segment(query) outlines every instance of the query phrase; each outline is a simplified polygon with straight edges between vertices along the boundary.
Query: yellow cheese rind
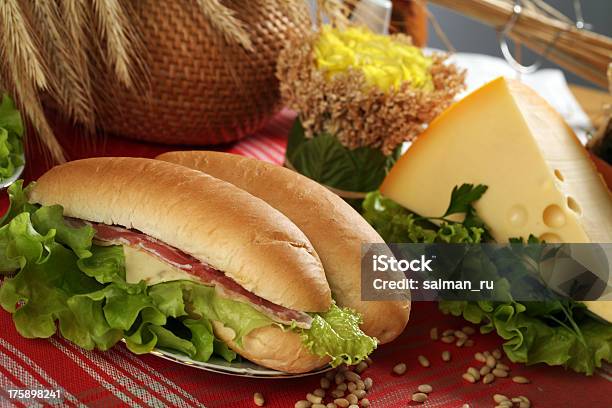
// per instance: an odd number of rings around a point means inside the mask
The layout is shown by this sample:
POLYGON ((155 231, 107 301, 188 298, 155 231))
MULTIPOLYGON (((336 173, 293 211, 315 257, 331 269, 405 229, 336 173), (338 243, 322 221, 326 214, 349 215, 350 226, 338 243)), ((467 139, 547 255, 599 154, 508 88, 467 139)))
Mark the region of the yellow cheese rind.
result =
POLYGON ((612 242, 612 197, 585 150, 560 116, 537 94, 520 83, 499 78, 482 87, 448 109, 434 121, 398 161, 381 186, 381 193, 422 216, 441 216, 447 208, 453 187, 464 183, 485 184, 490 188, 475 205, 478 214, 489 227, 495 240, 499 242, 507 242, 509 238, 534 235, 549 242, 612 242))
POLYGON ((186 272, 160 260, 151 254, 139 249, 128 246, 123 247, 125 260, 126 278, 126 283, 139 283, 142 279, 149 286, 159 283, 180 280, 189 280, 198 281, 194 276, 186 272))

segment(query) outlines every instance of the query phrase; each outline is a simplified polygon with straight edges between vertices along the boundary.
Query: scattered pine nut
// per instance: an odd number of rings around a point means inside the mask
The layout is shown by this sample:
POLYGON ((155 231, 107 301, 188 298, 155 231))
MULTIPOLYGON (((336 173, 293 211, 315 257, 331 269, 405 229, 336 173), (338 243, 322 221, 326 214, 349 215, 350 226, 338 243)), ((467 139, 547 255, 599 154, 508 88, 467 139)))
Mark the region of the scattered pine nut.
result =
POLYGON ((355 371, 356 373, 360 374, 368 368, 368 366, 366 362, 364 361, 362 361, 356 366, 355 371))
POLYGON ((362 405, 360 406, 365 408, 370 406, 370 403, 368 399, 367 398, 363 398, 365 399, 362 399, 360 403, 362 405))
POLYGON ((350 370, 349 366, 348 366, 344 364, 338 367, 338 371, 342 373, 343 373, 350 370))
POLYGON ((469 326, 464 326, 461 330, 466 334, 471 335, 475 334, 475 329, 473 327, 469 326))
POLYGON ((330 381, 328 378, 324 377, 323 376, 320 380, 320 387, 323 389, 329 389, 331 385, 330 381))
POLYGON ((327 404, 326 407, 327 408, 337 408, 337 406, 332 402, 331 402, 327 404))
POLYGON ((438 340, 438 331, 437 327, 432 327, 430 331, 430 336, 431 340, 438 340))
POLYGON ((470 339, 468 339, 465 344, 466 347, 472 347, 474 344, 474 340, 470 339))
POLYGON ((358 390, 365 390, 365 384, 363 380, 358 380, 356 384, 357 391, 358 390))
POLYGON ((306 397, 307 400, 314 404, 318 404, 322 402, 322 397, 317 396, 311 393, 308 393, 306 397))
POLYGON ((486 357, 486 365, 492 368, 494 368, 497 364, 497 362, 495 358, 491 355, 490 355, 486 357))
POLYGON ((326 408, 326 405, 325 405, 321 403, 322 404, 315 404, 311 405, 311 408, 326 408))
POLYGON ((480 374, 479 371, 475 368, 474 367, 470 367, 467 369, 467 373, 469 373, 477 382, 480 378, 480 374))
POLYGON ((476 352, 474 356, 475 360, 476 360, 483 363, 486 362, 486 358, 483 353, 480 352, 476 352))
POLYGON ((484 384, 488 384, 493 382, 495 380, 495 376, 491 373, 489 373, 485 375, 482 381, 484 384))
POLYGON ((352 404, 347 408, 358 408, 360 407, 356 404, 352 404))
POLYGON ((443 351, 441 356, 443 361, 447 362, 451 360, 451 355, 449 351, 448 350, 444 350, 446 351, 443 351))
POLYGON ((399 363, 393 367, 393 372, 398 375, 401 375, 405 374, 407 368, 405 363, 399 363))
POLYGON ((347 389, 347 385, 346 383, 342 383, 337 385, 336 390, 346 391, 347 389))
POLYGON ((448 329, 446 330, 441 334, 444 336, 448 336, 454 333, 454 330, 452 329, 448 329))
POLYGON ((492 355, 491 352, 487 351, 484 351, 483 354, 485 357, 485 358, 492 355))
POLYGON ((354 394, 351 393, 345 397, 349 403, 349 404, 353 405, 358 403, 358 397, 354 394))
POLYGON ((507 365, 500 362, 499 361, 496 365, 496 369, 497 368, 504 370, 509 371, 510 368, 507 365))
POLYGON ((467 337, 463 337, 465 338, 459 338, 455 344, 458 347, 463 347, 467 341, 467 337))
POLYGON ((519 408, 529 408, 531 407, 531 403, 529 399, 527 397, 523 396, 519 396, 518 398, 522 399, 522 402, 519 403, 519 408))
POLYGON ((476 381, 476 379, 470 374, 466 372, 462 376, 462 378, 471 383, 475 383, 476 381))
POLYGON ((496 349, 492 351, 492 353, 493 357, 497 359, 501 359, 502 358, 502 354, 500 350, 498 349, 496 349))
POLYGON ((459 339, 467 338, 468 337, 466 333, 460 330, 457 330, 453 332, 454 336, 458 338, 459 339))
POLYGON ((365 360, 369 367, 370 366, 373 364, 373 361, 368 355, 365 359, 365 360))
POLYGON ((470 408, 470 405, 466 403, 462 405, 461 408, 470 408))
POLYGON ((255 393, 254 394, 253 399, 256 406, 261 407, 265 405, 265 401, 263 396, 261 393, 257 392, 255 393))
POLYGON ((331 392, 331 396, 334 398, 340 398, 344 397, 345 392, 342 390, 336 389, 331 392))
POLYGON ((420 393, 414 393, 412 396, 412 401, 418 402, 421 403, 426 401, 428 397, 427 394, 419 392, 420 393))
POLYGON ((448 344, 453 343, 455 341, 455 337, 451 335, 452 336, 446 336, 442 337, 441 341, 448 344))
POLYGON ((347 388, 349 392, 352 392, 356 390, 357 388, 356 383, 352 382, 350 382, 347 384, 347 388))
POLYGON ((313 394, 319 397, 321 397, 323 398, 326 394, 325 390, 320 388, 313 390, 313 394))
POLYGON ((433 391, 433 387, 431 385, 427 384, 422 384, 417 387, 419 392, 427 394, 431 393, 433 391))
POLYGON ((366 393, 366 391, 362 389, 358 389, 353 392, 353 394, 359 399, 361 399, 365 397, 366 393))
POLYGON ((326 378, 331 381, 334 380, 336 373, 335 371, 331 370, 326 372, 325 377, 326 378))
POLYGON ((310 401, 304 400, 300 400, 295 403, 294 408, 308 408, 312 405, 310 401))
POLYGON ((485 365, 481 367, 479 371, 480 375, 483 376, 489 374, 491 371, 491 367, 485 365))
POLYGON ((494 402, 499 403, 503 401, 509 400, 508 399, 508 397, 502 394, 494 394, 493 397, 494 402))
POLYGON ((365 390, 368 391, 372 388, 373 384, 373 380, 369 377, 368 377, 364 379, 365 390))
POLYGON ((347 399, 342 398, 338 398, 333 401, 336 405, 340 407, 345 408, 349 406, 349 403, 347 399))
POLYGON ((335 376, 334 380, 337 385, 341 384, 345 382, 345 377, 343 373, 338 372, 335 376))
POLYGON ((526 384, 530 383, 530 380, 527 378, 523 376, 514 376, 512 379, 513 382, 520 384, 526 384))
POLYGON ((350 371, 348 371, 344 373, 345 378, 350 381, 355 382, 361 379, 361 377, 357 373, 350 371))
POLYGON ((421 366, 425 367, 429 367, 430 366, 430 362, 429 361, 425 356, 421 355, 419 355, 418 358, 418 362, 419 362, 421 366))
POLYGON ((496 368, 492 370, 492 374, 496 377, 499 377, 504 378, 508 376, 508 372, 504 370, 497 368, 496 368))

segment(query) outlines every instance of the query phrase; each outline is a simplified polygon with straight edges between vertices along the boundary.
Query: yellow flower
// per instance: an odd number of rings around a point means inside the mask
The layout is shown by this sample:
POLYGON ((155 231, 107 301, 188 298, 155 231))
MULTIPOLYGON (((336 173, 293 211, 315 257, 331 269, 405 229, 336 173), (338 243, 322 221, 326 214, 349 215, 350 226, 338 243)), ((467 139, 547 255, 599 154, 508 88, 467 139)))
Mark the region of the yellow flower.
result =
POLYGON ((327 25, 322 27, 320 34, 315 42, 314 51, 317 67, 326 73, 328 78, 344 74, 350 69, 360 70, 364 74, 367 84, 376 87, 385 92, 398 87, 405 82, 409 82, 412 87, 426 91, 433 90, 433 83, 430 71, 433 60, 423 55, 420 49, 393 37, 376 34, 362 27, 351 27, 344 29, 333 28, 327 25))

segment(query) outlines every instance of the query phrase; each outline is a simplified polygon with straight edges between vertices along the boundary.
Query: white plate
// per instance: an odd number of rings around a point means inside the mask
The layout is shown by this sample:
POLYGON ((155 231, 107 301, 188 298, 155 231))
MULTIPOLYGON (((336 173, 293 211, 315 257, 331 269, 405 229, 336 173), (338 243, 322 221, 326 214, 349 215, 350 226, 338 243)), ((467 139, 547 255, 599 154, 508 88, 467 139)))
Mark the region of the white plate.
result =
POLYGON ((296 374, 292 374, 263 367, 246 360, 230 363, 218 357, 213 355, 208 362, 203 362, 194 360, 182 354, 166 350, 154 349, 149 353, 164 359, 181 364, 207 371, 223 374, 242 377, 275 379, 288 378, 297 378, 320 374, 331 370, 332 366, 327 366, 321 369, 306 373, 296 374))

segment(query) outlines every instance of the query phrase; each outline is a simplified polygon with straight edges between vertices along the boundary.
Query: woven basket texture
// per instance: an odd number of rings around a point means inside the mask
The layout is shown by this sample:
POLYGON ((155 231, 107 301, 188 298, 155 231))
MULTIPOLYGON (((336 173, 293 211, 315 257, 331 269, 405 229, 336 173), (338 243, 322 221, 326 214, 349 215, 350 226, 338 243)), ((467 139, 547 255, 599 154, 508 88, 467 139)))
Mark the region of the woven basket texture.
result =
POLYGON ((194 1, 188 0, 165 1, 159 0, 142 0, 134 3, 132 23, 141 37, 146 50, 145 59, 150 78, 145 92, 127 89, 119 84, 108 70, 100 69, 101 74, 95 78, 97 119, 104 131, 135 139, 168 144, 185 144, 196 145, 219 144, 239 139, 256 130, 280 108, 280 99, 275 71, 277 57, 288 36, 298 34, 310 25, 307 11, 302 1, 289 2, 290 7, 300 7, 300 13, 289 13, 276 1, 222 1, 225 5, 236 11, 236 17, 244 23, 253 43, 254 51, 250 52, 237 45, 231 45, 211 26, 194 1))

